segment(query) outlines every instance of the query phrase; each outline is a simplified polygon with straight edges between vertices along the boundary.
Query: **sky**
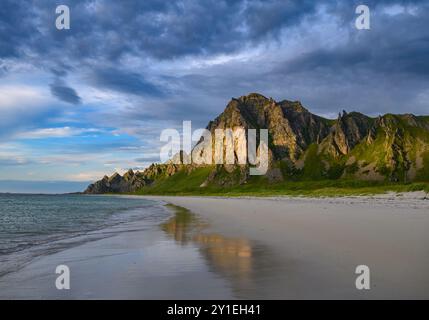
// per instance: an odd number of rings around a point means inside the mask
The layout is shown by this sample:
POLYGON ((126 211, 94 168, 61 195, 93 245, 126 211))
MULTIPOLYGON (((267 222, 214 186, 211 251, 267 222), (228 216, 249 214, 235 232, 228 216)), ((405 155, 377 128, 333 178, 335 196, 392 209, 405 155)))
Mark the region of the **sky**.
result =
POLYGON ((357 111, 375 116, 386 113, 429 114, 429 1, 371 0, 366 1, 208 0, 157 1, 153 0, 75 0, 71 1, 36 0, 2 0, 0 7, 0 181, 0 192, 6 192, 11 180, 19 182, 30 191, 42 185, 50 190, 80 191, 76 187, 117 171, 121 173, 130 168, 140 170, 159 160, 160 134, 163 129, 181 128, 182 121, 192 121, 193 129, 202 128, 222 111, 231 98, 257 92, 277 100, 299 100, 313 113, 334 119, 340 110, 357 111), (70 9, 70 30, 58 30, 55 25, 57 5, 67 5, 70 9), (364 3, 370 10, 370 30, 356 29, 356 7, 364 3))

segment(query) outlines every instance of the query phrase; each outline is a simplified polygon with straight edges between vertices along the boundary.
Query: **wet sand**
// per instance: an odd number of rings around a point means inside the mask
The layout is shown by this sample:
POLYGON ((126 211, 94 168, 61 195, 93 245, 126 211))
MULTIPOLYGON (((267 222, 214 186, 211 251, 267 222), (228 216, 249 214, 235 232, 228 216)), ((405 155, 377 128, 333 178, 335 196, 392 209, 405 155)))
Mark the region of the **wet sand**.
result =
MULTIPOLYGON (((164 197, 156 198, 181 206, 198 213, 208 221, 211 230, 224 236, 247 239, 252 245, 253 253, 251 278, 247 284, 245 297, 284 299, 424 299, 429 298, 429 201, 425 199, 426 194, 416 193, 399 195, 391 194, 375 197, 354 197, 315 199, 307 198, 237 198, 164 197), (355 284, 356 276, 355 272, 358 265, 367 265, 370 269, 370 290, 357 290, 355 284)), ((243 285, 231 279, 234 287, 243 289, 243 285)))
POLYGON ((210 271, 197 245, 187 242, 186 234, 188 229, 192 227, 192 220, 188 214, 185 222, 180 222, 172 211, 173 217, 161 225, 149 226, 144 222, 135 222, 120 226, 120 230, 113 228, 102 231, 106 233, 111 232, 115 236, 91 242, 50 255, 38 258, 23 268, 0 278, 0 299, 233 299, 233 294, 226 280, 210 271), (55 270, 58 265, 67 265, 70 270, 70 290, 58 290, 55 285, 56 277, 55 270))
POLYGON ((20 270, 0 278, 0 298, 73 299, 335 299, 416 299, 429 298, 429 202, 420 195, 400 197, 389 195, 375 199, 367 198, 310 199, 306 198, 243 198, 177 197, 147 197, 186 208, 191 211, 169 206, 173 216, 161 225, 149 228, 140 222, 120 226, 123 230, 112 237, 92 242, 38 259, 20 270), (71 290, 60 290, 55 289, 55 267, 60 264, 68 265, 71 272, 71 290), (370 268, 370 290, 357 290, 355 286, 355 267, 363 264, 370 268))

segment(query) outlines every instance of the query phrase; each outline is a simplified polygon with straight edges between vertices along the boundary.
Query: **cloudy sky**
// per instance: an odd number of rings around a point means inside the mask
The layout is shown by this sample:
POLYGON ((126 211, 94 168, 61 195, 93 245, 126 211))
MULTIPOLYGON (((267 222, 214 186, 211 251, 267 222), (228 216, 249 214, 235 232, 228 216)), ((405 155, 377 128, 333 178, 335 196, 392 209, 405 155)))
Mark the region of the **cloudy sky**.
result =
POLYGON ((202 127, 223 110, 230 99, 254 92, 278 99, 300 100, 314 113, 333 118, 341 109, 361 111, 368 114, 399 113, 429 114, 429 1, 371 0, 364 1, 252 0, 188 0, 176 1, 154 0, 60 0, 2 0, 0 7, 0 180, 47 181, 72 181, 85 183, 107 174, 131 168, 140 169, 159 159, 159 136, 162 129, 180 127, 183 120, 191 120, 195 129, 202 127), (69 5, 71 17, 71 30, 57 30, 55 26, 55 8, 61 4, 69 5), (355 8, 360 4, 368 5, 371 15, 370 30, 357 30, 355 8))

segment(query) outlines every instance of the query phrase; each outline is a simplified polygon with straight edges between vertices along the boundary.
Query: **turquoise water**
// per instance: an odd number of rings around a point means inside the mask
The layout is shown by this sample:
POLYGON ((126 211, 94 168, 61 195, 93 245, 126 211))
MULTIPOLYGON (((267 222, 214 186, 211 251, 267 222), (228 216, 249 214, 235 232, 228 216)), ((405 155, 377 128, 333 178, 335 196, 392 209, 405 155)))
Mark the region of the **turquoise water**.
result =
POLYGON ((153 223, 158 223, 167 217, 167 213, 158 202, 133 197, 71 195, 40 195, 0 194, 0 275, 18 268, 23 264, 40 255, 51 253, 85 242, 112 235, 114 234, 101 232, 107 228, 142 219, 147 220, 148 224, 153 223))

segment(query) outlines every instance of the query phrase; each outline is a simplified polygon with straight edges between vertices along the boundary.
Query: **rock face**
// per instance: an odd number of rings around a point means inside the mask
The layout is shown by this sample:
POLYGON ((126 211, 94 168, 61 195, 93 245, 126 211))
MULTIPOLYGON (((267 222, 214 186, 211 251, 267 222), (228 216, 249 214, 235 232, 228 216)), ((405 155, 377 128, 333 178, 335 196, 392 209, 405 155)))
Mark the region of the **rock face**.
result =
POLYGON ((331 128, 330 133, 327 139, 329 140, 329 148, 327 151, 332 155, 336 157, 346 155, 359 143, 370 133, 370 130, 373 123, 372 119, 360 113, 355 112, 347 114, 344 110, 342 116, 340 113, 336 122, 331 128))
POLYGON ((241 127, 245 129, 268 129, 270 136, 270 148, 275 160, 281 160, 285 158, 296 160, 310 144, 315 143, 321 140, 329 134, 329 120, 324 119, 311 113, 301 105, 298 101, 294 102, 285 100, 278 103, 271 98, 267 98, 259 94, 254 93, 235 99, 233 98, 226 108, 224 112, 208 125, 207 129, 214 135, 215 129, 224 129, 241 127))
POLYGON ((119 193, 123 193, 134 192, 144 186, 149 184, 151 182, 144 175, 138 172, 134 174, 133 170, 130 170, 122 176, 117 173, 113 174, 111 177, 105 176, 100 180, 88 186, 88 188, 83 193, 90 194, 119 193))
POLYGON ((122 176, 116 172, 111 177, 105 176, 100 180, 88 186, 84 193, 87 194, 122 193, 131 193, 136 191, 145 186, 149 186, 157 179, 161 177, 168 177, 173 175, 184 168, 184 166, 171 163, 164 164, 153 164, 142 172, 135 172, 131 169, 122 176))
MULTIPOLYGON (((236 133, 241 129, 245 129, 247 139, 247 129, 269 129, 269 169, 264 178, 274 183, 286 180, 325 179, 351 178, 356 179, 402 181, 429 180, 429 117, 423 116, 389 114, 373 118, 357 112, 341 112, 336 120, 326 119, 311 113, 298 101, 285 100, 278 102, 257 93, 253 93, 230 101, 223 112, 215 119, 209 122, 207 128, 215 139, 217 129, 230 129, 236 133)), ((170 161, 164 164, 153 164, 142 172, 129 171, 123 176, 116 174, 110 177, 105 177, 87 188, 86 193, 133 192, 145 186, 150 186, 160 180, 164 180, 181 172, 188 174, 202 166, 194 164, 178 164, 176 160, 190 157, 182 152, 174 157, 174 161, 170 161)), ((200 187, 212 185, 228 186, 248 183, 252 179, 249 175, 249 162, 238 165, 212 165, 206 179, 200 187)), ((204 141, 203 136, 192 152, 192 157, 210 158, 214 160, 216 142, 208 155, 203 147, 204 141)), ((236 143, 233 147, 234 161, 241 160, 247 151, 247 146, 236 143)), ((220 151, 226 156, 226 149, 220 151)))

